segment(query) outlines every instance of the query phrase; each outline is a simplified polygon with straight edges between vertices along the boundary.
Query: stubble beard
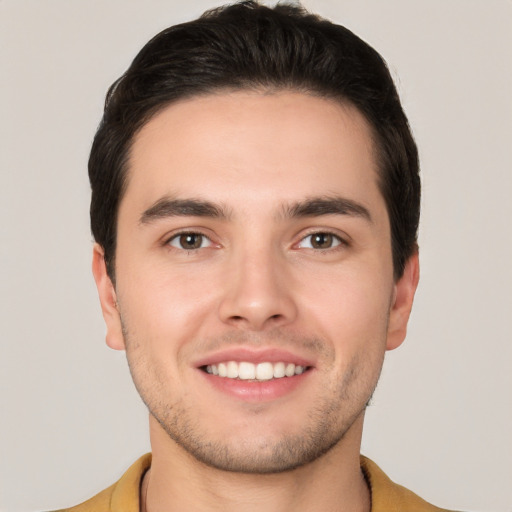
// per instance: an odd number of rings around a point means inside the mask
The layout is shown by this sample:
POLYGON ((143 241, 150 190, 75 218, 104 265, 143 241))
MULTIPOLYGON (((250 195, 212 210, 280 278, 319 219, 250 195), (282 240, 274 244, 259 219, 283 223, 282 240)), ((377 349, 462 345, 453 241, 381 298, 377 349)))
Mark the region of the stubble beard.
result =
POLYGON ((296 433, 284 435, 276 440, 259 439, 255 441, 251 440, 246 444, 208 440, 207 434, 200 430, 195 422, 191 421, 191 416, 183 405, 178 403, 174 407, 163 409, 148 407, 150 412, 171 439, 198 461, 210 467, 225 471, 249 474, 272 474, 290 471, 310 463, 319 458, 341 442, 345 435, 364 409, 359 410, 339 426, 338 412, 330 404, 319 405, 308 416, 308 425, 301 428, 296 433))
POLYGON ((221 440, 212 439, 207 420, 201 421, 200 412, 194 410, 181 399, 172 403, 165 402, 161 397, 168 397, 165 386, 165 376, 141 358, 134 355, 129 348, 136 343, 124 328, 128 362, 134 383, 143 401, 151 414, 170 438, 197 461, 215 469, 232 472, 251 474, 269 474, 286 472, 308 464, 321 457, 341 442, 354 423, 364 412, 375 390, 382 365, 382 360, 375 374, 375 366, 365 361, 353 361, 346 372, 330 390, 317 400, 315 405, 300 419, 305 422, 292 433, 283 434, 277 439, 258 438, 245 441, 231 439, 227 436, 221 440), (153 374, 153 384, 147 383, 147 377, 153 374))

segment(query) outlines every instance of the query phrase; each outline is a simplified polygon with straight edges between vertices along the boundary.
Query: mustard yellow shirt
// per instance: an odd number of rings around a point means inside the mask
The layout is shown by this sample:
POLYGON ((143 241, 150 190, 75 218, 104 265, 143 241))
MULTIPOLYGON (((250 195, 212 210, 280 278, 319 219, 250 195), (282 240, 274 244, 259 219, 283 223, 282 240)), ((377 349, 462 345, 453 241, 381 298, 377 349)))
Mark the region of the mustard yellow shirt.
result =
MULTIPOLYGON (((134 463, 122 477, 119 481, 82 504, 55 512, 139 512, 139 491, 143 475, 151 465, 151 454, 146 454, 134 463)), ((371 512, 449 512, 445 510, 429 504, 412 492, 403 487, 392 482, 378 466, 368 458, 361 456, 361 467, 371 490, 371 512)))

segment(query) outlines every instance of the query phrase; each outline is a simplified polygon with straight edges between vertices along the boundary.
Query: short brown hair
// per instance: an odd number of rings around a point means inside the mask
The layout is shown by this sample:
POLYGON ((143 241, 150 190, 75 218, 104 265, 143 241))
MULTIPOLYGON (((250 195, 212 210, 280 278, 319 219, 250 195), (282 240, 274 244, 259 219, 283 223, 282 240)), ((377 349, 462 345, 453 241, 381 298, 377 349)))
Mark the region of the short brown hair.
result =
POLYGON ((346 28, 309 13, 300 7, 280 4, 271 9, 252 1, 246 1, 205 12, 199 19, 171 27, 158 34, 145 45, 126 72, 110 88, 106 98, 104 114, 93 143, 89 161, 89 175, 92 189, 91 210, 91 225, 94 238, 103 247, 108 273, 114 279, 117 219, 119 205, 124 193, 130 149, 134 136, 153 115, 174 101, 223 89, 288 89, 302 91, 352 104, 363 114, 373 129, 379 168, 379 188, 385 200, 390 221, 395 279, 402 275, 406 261, 416 251, 420 206, 420 186, 418 152, 391 76, 384 60, 375 50, 346 28))

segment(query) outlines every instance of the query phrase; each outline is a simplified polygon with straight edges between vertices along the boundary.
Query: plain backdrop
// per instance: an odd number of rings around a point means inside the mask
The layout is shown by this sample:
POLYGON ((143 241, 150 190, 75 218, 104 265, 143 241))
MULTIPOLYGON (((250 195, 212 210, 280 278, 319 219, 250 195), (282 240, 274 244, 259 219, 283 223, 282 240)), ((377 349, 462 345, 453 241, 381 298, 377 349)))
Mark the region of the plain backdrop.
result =
MULTIPOLYGON (((504 0, 305 0, 305 6, 350 28, 384 54, 394 75, 420 149, 424 190, 420 241, 422 276, 406 344, 388 355, 378 390, 368 411, 362 449, 395 480, 440 506, 471 511, 512 511, 512 200, 511 138, 512 132, 512 2, 504 0)), ((86 169, 89 148, 102 112, 103 97, 109 84, 124 71, 142 45, 157 32, 172 24, 191 19, 216 4, 209 0, 188 2, 172 0, 0 0, 0 270, 1 274, 0 341, 0 511, 27 512, 77 504, 114 482, 137 457, 148 450, 147 414, 131 382, 123 353, 112 352, 104 345, 104 328, 90 270, 92 244, 88 223, 89 190, 86 169)))

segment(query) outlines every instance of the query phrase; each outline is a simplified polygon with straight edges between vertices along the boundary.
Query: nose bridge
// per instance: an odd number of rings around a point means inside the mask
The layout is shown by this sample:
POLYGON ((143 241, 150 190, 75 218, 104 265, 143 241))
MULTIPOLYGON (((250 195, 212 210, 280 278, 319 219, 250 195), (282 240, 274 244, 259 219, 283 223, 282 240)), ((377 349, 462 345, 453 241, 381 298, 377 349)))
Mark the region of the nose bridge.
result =
POLYGON ((253 330, 259 330, 270 326, 275 327, 292 321, 296 314, 296 307, 292 296, 286 263, 286 259, 277 248, 268 243, 263 243, 256 244, 247 243, 234 248, 229 259, 229 266, 226 273, 225 290, 220 307, 220 315, 223 321, 253 330))

